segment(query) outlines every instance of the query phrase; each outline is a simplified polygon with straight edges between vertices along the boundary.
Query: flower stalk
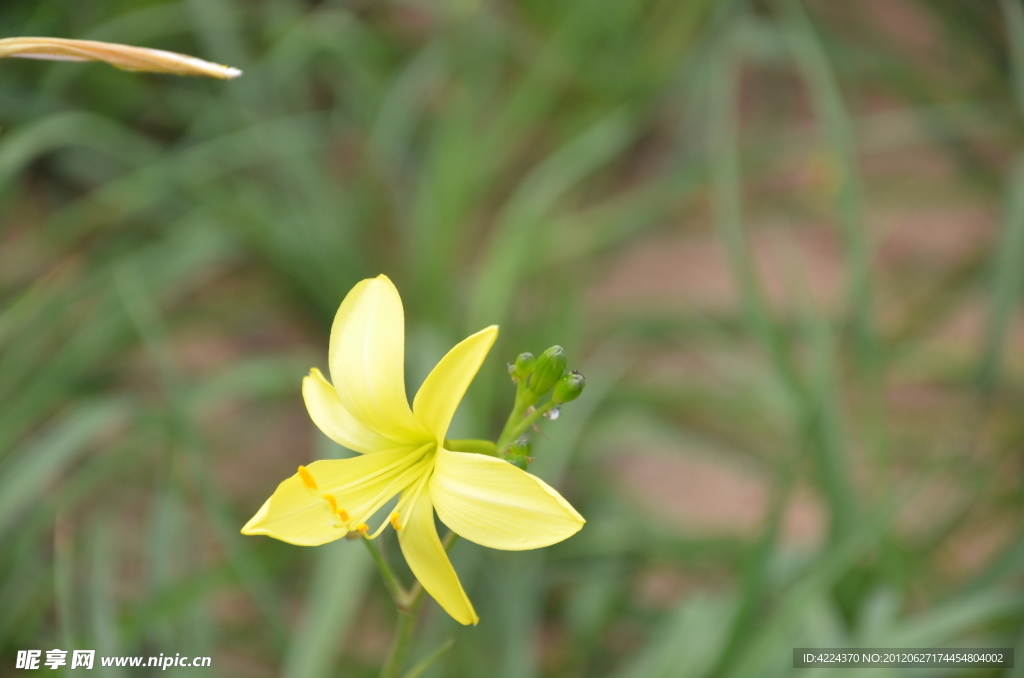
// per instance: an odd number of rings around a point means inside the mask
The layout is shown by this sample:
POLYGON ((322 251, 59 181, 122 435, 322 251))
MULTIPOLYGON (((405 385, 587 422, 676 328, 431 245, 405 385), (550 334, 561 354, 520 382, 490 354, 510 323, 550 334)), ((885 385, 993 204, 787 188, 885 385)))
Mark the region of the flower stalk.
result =
POLYGON ((557 406, 553 401, 549 401, 529 412, 530 406, 515 407, 507 422, 497 445, 498 449, 506 452, 511 445, 515 441, 533 426, 538 420, 557 406))
POLYGON ((515 441, 518 436, 514 435, 514 432, 522 422, 526 412, 530 405, 526 397, 524 397, 526 390, 525 381, 520 381, 517 384, 515 401, 511 412, 499 437, 496 445, 499 455, 504 455, 507 451, 510 445, 515 441))
POLYGON ((498 456, 498 449, 495 443, 489 440, 471 439, 460 439, 456 440, 446 439, 444 442, 445 449, 458 452, 467 452, 487 455, 490 456, 498 456))
POLYGON ((387 589, 400 613, 407 613, 411 606, 411 594, 403 587, 394 573, 373 541, 361 535, 361 539, 370 553, 381 575, 387 589))
MULTIPOLYGON (((395 603, 398 614, 398 620, 388 655, 379 675, 380 678, 397 678, 406 661, 420 607, 424 598, 424 590, 418 580, 409 591, 401 585, 394 573, 372 541, 363 537, 363 541, 370 552, 395 603)), ((443 549, 448 552, 457 539, 457 535, 449 530, 442 542, 443 549)))

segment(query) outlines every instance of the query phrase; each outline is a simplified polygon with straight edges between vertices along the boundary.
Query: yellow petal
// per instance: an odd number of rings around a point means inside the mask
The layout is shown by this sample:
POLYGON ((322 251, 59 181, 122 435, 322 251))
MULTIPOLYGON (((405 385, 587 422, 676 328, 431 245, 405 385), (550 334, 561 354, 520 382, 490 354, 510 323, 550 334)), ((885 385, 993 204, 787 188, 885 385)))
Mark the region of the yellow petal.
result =
POLYGON ((451 349, 434 368, 423 383, 414 400, 413 411, 417 418, 436 439, 439 444, 443 443, 451 420, 464 394, 498 335, 498 327, 492 325, 468 337, 451 349))
POLYGON ((19 37, 0 40, 0 57, 16 57, 71 61, 102 61, 124 70, 170 73, 180 75, 195 75, 226 79, 238 77, 242 73, 239 69, 221 65, 177 53, 105 42, 42 37, 19 37))
POLYGON ((315 462, 281 483, 268 500, 241 531, 248 535, 266 535, 295 545, 312 546, 330 542, 346 535, 349 525, 365 520, 364 514, 383 504, 406 486, 422 477, 422 473, 416 474, 416 469, 423 466, 421 460, 424 455, 413 448, 403 447, 341 460, 323 460, 315 462), (347 518, 340 517, 336 510, 344 510, 347 518))
POLYGON ((335 516, 330 506, 321 498, 310 492, 297 474, 282 482, 272 495, 242 529, 242 535, 266 535, 293 544, 305 546, 314 546, 329 542, 345 536, 347 529, 333 527, 335 516))
POLYGON ((543 547, 562 541, 581 529, 585 521, 561 495, 542 480, 499 459, 478 454, 453 452, 439 449, 429 488, 439 518, 456 533, 469 540, 491 548, 506 550, 523 550, 543 547))
POLYGON ((324 377, 320 370, 312 368, 310 374, 303 378, 302 393, 307 409, 312 420, 325 435, 344 447, 362 453, 369 453, 396 447, 394 442, 380 435, 363 425, 345 409, 335 389, 324 377))
POLYGON ((411 570, 423 587, 449 615, 462 624, 475 624, 480 621, 462 587, 438 536, 434 523, 433 510, 429 494, 425 490, 419 496, 405 518, 403 527, 397 531, 401 549, 411 570))
POLYGON ((332 382, 345 409, 367 427, 383 436, 402 443, 422 442, 431 438, 412 414, 405 391, 404 370, 404 319, 401 299, 392 282, 382 274, 376 278, 363 280, 352 289, 343 301, 335 317, 330 338, 329 359, 332 382))

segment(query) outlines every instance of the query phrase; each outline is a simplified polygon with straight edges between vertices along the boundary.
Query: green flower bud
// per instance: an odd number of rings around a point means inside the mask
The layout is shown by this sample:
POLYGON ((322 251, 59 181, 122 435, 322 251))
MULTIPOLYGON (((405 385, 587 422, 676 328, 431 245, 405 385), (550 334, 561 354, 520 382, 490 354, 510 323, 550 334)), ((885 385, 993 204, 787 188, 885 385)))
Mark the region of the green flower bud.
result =
POLYGON ((529 463, 533 460, 530 456, 531 448, 530 442, 525 438, 522 438, 512 443, 509 447, 505 457, 508 462, 524 471, 528 469, 529 463))
POLYGON ((561 346, 555 345, 544 351, 537 360, 529 385, 530 391, 539 398, 550 390, 562 375, 567 363, 565 353, 561 346))
POLYGON ((552 401, 557 404, 562 404, 576 399, 581 395, 586 383, 585 376, 574 369, 571 373, 563 376, 556 382, 552 395, 552 401))
POLYGON ((508 448, 507 454, 511 456, 527 456, 530 454, 532 446, 529 440, 524 436, 511 443, 508 448))
POLYGON ((536 359, 532 353, 524 352, 517 357, 515 363, 510 370, 514 382, 519 382, 525 380, 533 373, 536 362, 536 359))
POLYGON ((529 457, 519 457, 513 458, 509 457, 507 461, 514 466, 520 469, 520 470, 527 471, 529 466, 529 457))

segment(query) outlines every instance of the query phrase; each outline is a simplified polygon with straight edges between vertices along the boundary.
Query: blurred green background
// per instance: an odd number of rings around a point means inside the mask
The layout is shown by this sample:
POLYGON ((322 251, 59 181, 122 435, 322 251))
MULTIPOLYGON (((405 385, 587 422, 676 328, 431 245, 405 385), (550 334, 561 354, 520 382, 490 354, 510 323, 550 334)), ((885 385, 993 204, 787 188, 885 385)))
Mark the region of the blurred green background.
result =
MULTIPOLYGON (((406 304, 409 393, 449 346, 487 324, 500 323, 502 335, 463 404, 449 437, 496 437, 513 399, 504 362, 559 342, 588 378, 588 391, 546 427, 531 470, 559 488, 589 521, 581 534, 542 552, 505 553, 459 542, 452 559, 483 621, 464 629, 429 602, 411 656, 422 658, 450 637, 457 642, 425 676, 668 678, 819 675, 791 668, 793 646, 1024 646, 1022 453, 1024 438, 1024 5, 1017 0, 735 1, 731 0, 383 1, 215 0, 7 0, 0 5, 1 36, 46 35, 115 41, 185 52, 242 68, 245 77, 228 83, 120 72, 104 65, 5 60, 0 76, 0 676, 13 675, 17 649, 92 648, 102 655, 211 655, 212 669, 172 669, 160 675, 374 677, 388 646, 395 612, 362 546, 344 541, 307 549, 237 533, 282 478, 310 459, 347 454, 316 432, 304 410, 299 383, 310 366, 324 367, 332 313, 355 281, 384 272, 396 282, 406 304)), ((96 667, 97 675, 145 675, 96 667)), ((382 545, 397 564, 394 535, 382 545)), ((958 672, 915 669, 917 677, 958 672)))

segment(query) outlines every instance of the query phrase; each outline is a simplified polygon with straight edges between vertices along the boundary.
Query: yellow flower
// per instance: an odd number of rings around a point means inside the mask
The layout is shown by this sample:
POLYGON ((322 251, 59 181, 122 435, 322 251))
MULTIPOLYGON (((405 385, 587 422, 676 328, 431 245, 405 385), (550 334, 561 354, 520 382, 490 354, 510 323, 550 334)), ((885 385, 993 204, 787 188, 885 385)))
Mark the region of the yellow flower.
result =
POLYGON ((585 521, 560 494, 540 479, 492 456, 446 450, 443 445, 452 416, 498 334, 495 325, 471 335, 451 349, 427 377, 409 408, 404 381, 404 314, 398 291, 385 275, 359 282, 344 299, 335 318, 330 338, 329 363, 333 387, 315 367, 303 382, 303 395, 311 418, 327 437, 363 455, 350 459, 316 461, 285 480, 242 530, 244 534, 270 536, 293 544, 313 546, 336 540, 353 530, 373 539, 389 525, 394 527, 409 567, 427 592, 459 623, 474 624, 479 620, 441 544, 434 524, 434 510, 448 527, 466 539, 497 550, 526 550, 558 543, 580 530, 585 521), (400 495, 395 507, 371 534, 369 519, 396 495, 400 495))
POLYGON ((197 58, 166 51, 95 41, 40 37, 18 37, 0 39, 0 58, 13 57, 71 61, 103 61, 123 70, 160 72, 181 75, 194 75, 225 79, 237 78, 242 73, 239 69, 208 62, 197 58))

